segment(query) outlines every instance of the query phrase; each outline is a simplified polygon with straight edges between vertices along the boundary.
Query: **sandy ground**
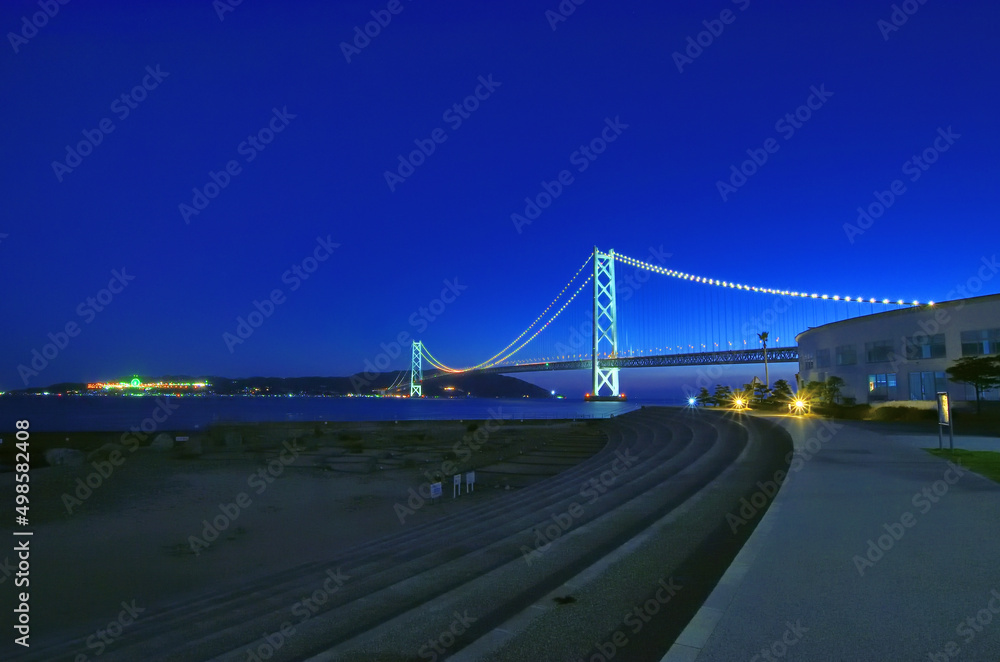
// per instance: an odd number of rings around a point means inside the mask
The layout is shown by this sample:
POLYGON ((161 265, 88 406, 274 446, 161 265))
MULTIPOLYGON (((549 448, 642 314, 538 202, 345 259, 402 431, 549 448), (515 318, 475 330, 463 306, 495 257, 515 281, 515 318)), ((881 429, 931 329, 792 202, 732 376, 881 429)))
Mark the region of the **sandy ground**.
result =
MULTIPOLYGON (((342 550, 489 499, 496 499, 571 465, 564 457, 547 465, 541 442, 561 435, 584 439, 580 460, 603 446, 604 438, 594 425, 552 422, 504 423, 497 431, 475 437, 468 422, 329 424, 318 430, 311 423, 297 429, 269 426, 229 426, 242 440, 240 447, 225 447, 224 434, 203 438, 204 454, 195 458, 179 458, 174 452, 149 449, 122 450, 123 461, 98 483, 94 463, 31 469, 31 594, 33 637, 56 631, 83 637, 116 616, 124 601, 151 608, 175 603, 209 590, 223 589, 307 562, 335 559, 342 550), (424 473, 469 456, 459 469, 477 468, 476 491, 452 500, 450 483, 444 485, 445 498, 420 508, 401 523, 395 504, 406 505, 411 493, 428 480, 424 473), (92 485, 89 496, 77 481, 89 477, 92 485)), ((13 580, 0 570, 6 624, 13 580)), ((0 494, 14 494, 13 473, 0 474, 0 494)), ((0 547, 0 565, 14 553, 0 547)))

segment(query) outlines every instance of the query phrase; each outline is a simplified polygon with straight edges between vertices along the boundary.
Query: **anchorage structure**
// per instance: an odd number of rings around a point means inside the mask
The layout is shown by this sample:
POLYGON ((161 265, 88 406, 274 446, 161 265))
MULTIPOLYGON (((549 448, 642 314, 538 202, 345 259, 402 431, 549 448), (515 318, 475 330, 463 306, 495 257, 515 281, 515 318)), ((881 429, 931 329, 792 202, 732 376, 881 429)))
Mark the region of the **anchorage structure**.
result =
POLYGON ((422 364, 422 356, 423 350, 421 341, 414 341, 412 345, 412 352, 410 378, 410 397, 422 397, 422 383, 423 379, 422 364))
POLYGON ((607 253, 601 253, 595 245, 593 260, 594 264, 593 337, 592 372, 594 397, 602 397, 600 392, 605 386, 609 388, 611 397, 619 397, 619 367, 600 367, 599 354, 603 345, 611 359, 616 359, 618 343, 616 317, 616 302, 615 261, 613 249, 607 253))

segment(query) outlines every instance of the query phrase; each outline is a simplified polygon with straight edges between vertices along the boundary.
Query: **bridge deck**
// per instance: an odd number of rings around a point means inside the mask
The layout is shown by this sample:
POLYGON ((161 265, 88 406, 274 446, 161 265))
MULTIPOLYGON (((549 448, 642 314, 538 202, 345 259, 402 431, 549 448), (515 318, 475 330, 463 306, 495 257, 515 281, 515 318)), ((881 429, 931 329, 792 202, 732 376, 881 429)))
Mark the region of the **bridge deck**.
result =
MULTIPOLYGON (((764 349, 759 348, 742 350, 659 355, 609 358, 600 360, 601 366, 623 368, 687 366, 753 364, 764 362, 764 349)), ((591 359, 584 360, 537 363, 492 367, 473 371, 464 374, 503 374, 557 370, 590 370, 592 366, 591 359)), ((798 361, 798 347, 793 347, 767 348, 767 359, 769 363, 786 363, 798 361)), ((446 374, 436 371, 425 371, 424 380, 446 374)))

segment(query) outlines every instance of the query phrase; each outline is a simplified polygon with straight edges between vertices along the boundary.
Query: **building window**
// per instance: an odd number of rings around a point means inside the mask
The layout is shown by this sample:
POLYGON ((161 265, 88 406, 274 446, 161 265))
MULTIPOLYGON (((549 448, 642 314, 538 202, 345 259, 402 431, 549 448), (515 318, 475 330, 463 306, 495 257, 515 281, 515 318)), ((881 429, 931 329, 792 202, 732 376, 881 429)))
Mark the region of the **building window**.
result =
POLYGON ((810 353, 806 353, 801 355, 801 370, 810 370, 814 368, 814 355, 810 353))
POLYGON ((857 362, 857 353, 855 345, 844 345, 836 347, 836 364, 839 366, 855 365, 857 362))
POLYGON ((816 368, 829 368, 831 364, 830 355, 830 349, 821 349, 816 351, 816 368))
POLYGON ((961 334, 962 356, 977 356, 995 354, 1000 353, 1000 329, 988 329, 976 331, 963 331, 961 334))
POLYGON ((894 400, 898 399, 897 388, 896 373, 882 373, 878 374, 869 374, 868 378, 869 392, 869 401, 877 401, 894 400))
POLYGON ((937 358, 944 358, 946 355, 944 334, 938 334, 930 336, 924 336, 918 339, 916 337, 904 339, 905 356, 909 360, 913 360, 937 358))
POLYGON ((891 340, 878 341, 865 343, 866 362, 870 363, 887 362, 891 360, 893 352, 893 344, 891 340))
POLYGON ((945 392, 947 389, 947 379, 944 372, 935 372, 928 371, 924 372, 910 372, 909 379, 910 400, 935 400, 937 392, 945 392))
MULTIPOLYGON (((981 399, 984 401, 995 401, 1000 400, 1000 389, 994 388, 981 391, 981 399)), ((974 403, 976 399, 975 389, 973 385, 968 384, 963 386, 965 387, 965 399, 974 403)))

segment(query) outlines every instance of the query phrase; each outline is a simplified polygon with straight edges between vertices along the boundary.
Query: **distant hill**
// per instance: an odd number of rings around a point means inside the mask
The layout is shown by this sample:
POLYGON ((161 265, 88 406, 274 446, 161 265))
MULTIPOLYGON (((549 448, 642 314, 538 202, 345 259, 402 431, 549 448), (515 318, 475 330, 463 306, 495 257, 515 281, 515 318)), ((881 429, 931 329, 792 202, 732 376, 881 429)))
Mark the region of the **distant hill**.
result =
MULTIPOLYGON (((257 376, 247 378, 205 377, 194 377, 185 375, 143 376, 143 381, 183 382, 206 381, 211 384, 211 392, 222 395, 262 394, 285 395, 328 395, 341 396, 349 394, 366 395, 391 387, 401 372, 378 373, 368 379, 361 373, 347 377, 294 377, 286 378, 257 376)), ((425 380, 422 393, 427 397, 492 397, 517 398, 525 396, 539 398, 551 397, 549 391, 519 379, 507 376, 474 374, 447 376, 425 380)), ((9 392, 13 394, 86 392, 86 383, 61 383, 42 387, 35 387, 9 392)), ((404 378, 403 388, 395 392, 409 393, 409 380, 404 378)))

